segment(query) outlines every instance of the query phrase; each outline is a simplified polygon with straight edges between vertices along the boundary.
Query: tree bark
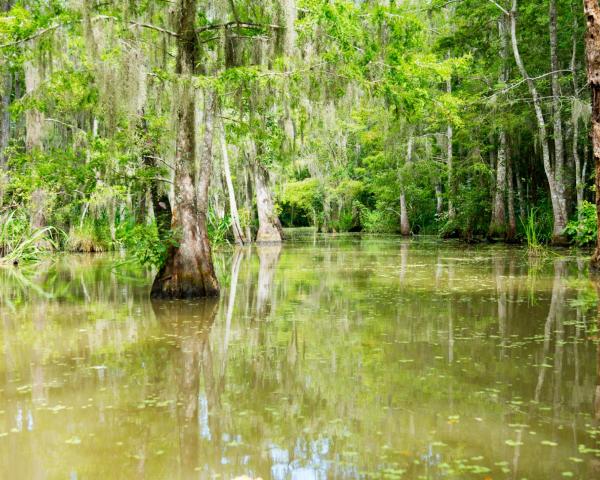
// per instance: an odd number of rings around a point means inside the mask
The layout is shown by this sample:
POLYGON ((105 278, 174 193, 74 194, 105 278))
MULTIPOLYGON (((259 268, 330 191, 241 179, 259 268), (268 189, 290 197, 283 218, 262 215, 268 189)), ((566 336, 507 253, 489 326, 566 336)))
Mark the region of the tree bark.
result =
POLYGON ((241 225, 233 183, 232 181, 229 160, 229 156, 227 147, 225 130, 223 124, 220 132, 221 134, 220 141, 222 153, 223 169, 228 193, 231 217, 232 221, 232 228, 236 244, 243 246, 245 242, 244 236, 241 225))
POLYGON ((506 242, 514 242, 516 238, 516 229, 517 225, 516 223, 515 200, 514 177, 513 166, 513 162, 508 154, 507 150, 507 173, 508 183, 507 181, 508 188, 507 197, 508 211, 508 225, 506 233, 506 242))
POLYGON ((244 204, 245 212, 248 218, 246 218, 245 233, 246 240, 250 243, 253 237, 252 233, 252 229, 251 225, 253 217, 252 199, 253 197, 251 175, 250 169, 247 164, 244 168, 244 204))
POLYGON ((196 298, 219 295, 219 285, 214 269, 207 229, 208 191, 212 166, 212 123, 217 100, 211 92, 207 95, 205 118, 205 147, 198 172, 199 176, 196 189, 195 173, 196 155, 196 124, 195 105, 196 97, 192 81, 198 62, 198 42, 195 30, 195 20, 197 12, 197 0, 179 0, 177 15, 177 59, 176 72, 179 78, 179 105, 177 113, 178 127, 174 168, 174 200, 172 206, 172 217, 171 230, 179 236, 177 245, 170 245, 165 264, 160 270, 153 283, 151 294, 152 298, 196 298))
POLYGON ((283 239, 283 230, 279 219, 276 213, 274 203, 269 185, 269 177, 268 172, 264 166, 257 160, 254 161, 254 172, 257 208, 259 223, 259 228, 256 239, 256 243, 280 243, 283 239))
MULTIPOLYGON (((448 123, 447 130, 447 158, 448 180, 448 216, 450 220, 455 219, 455 210, 453 202, 454 191, 453 164, 453 127, 451 123, 448 123)), ((446 87, 448 95, 452 93, 452 80, 450 77, 446 82, 446 87)))
POLYGON ((438 217, 442 214, 443 208, 443 197, 442 186, 440 182, 439 182, 435 184, 436 204, 436 213, 438 217))
MULTIPOLYGON (((35 108, 31 108, 26 111, 26 148, 28 152, 32 152, 41 149, 42 145, 44 121, 44 117, 42 113, 35 108)), ((40 86, 42 81, 40 69, 36 58, 25 61, 24 67, 26 95, 31 96, 35 95, 40 86)))
POLYGON ((287 58, 293 56, 295 47, 296 37, 295 24, 297 17, 297 9, 295 0, 282 0, 281 5, 283 16, 284 29, 283 48, 284 54, 287 58))
POLYGON ((517 0, 513 0, 510 15, 510 22, 511 40, 514 57, 518 68, 521 74, 527 83, 529 91, 532 97, 535 114, 538 127, 539 138, 542 148, 542 152, 543 164, 549 187, 553 212, 553 227, 552 242, 555 244, 563 244, 567 242, 564 232, 567 222, 566 202, 564 198, 561 198, 561 192, 557 186, 554 170, 551 164, 547 127, 542 108, 541 100, 533 79, 529 76, 519 52, 517 35, 516 30, 517 0))
MULTIPOLYGON (((595 166, 596 206, 598 221, 600 224, 600 7, 597 0, 584 0, 584 9, 587 20, 587 25, 585 38, 585 42, 587 62, 587 75, 591 90, 592 106, 592 126, 591 135, 592 139, 593 155, 595 166)), ((600 272, 600 229, 598 229, 597 243, 596 248, 591 260, 591 270, 597 273, 600 272)))
POLYGON ((10 139, 10 97, 12 92, 13 76, 9 71, 3 74, 3 87, 1 103, 0 122, 0 169, 5 169, 7 160, 6 153, 6 148, 8 147, 10 139))
MULTIPOLYGON (((489 233, 490 237, 506 236, 506 210, 505 205, 507 181, 506 180, 507 170, 506 166, 507 162, 507 134, 504 126, 502 124, 499 136, 499 146, 497 154, 496 177, 496 188, 489 233)), ((500 82, 505 85, 508 80, 508 69, 507 65, 508 51, 508 43, 507 39, 505 18, 503 16, 498 23, 501 46, 500 54, 502 63, 501 67, 500 82)))
POLYGON ((556 0, 549 0, 550 39, 551 77, 554 145, 555 157, 554 173, 557 191, 561 205, 561 210, 566 214, 567 210, 566 199, 566 191, 564 165, 564 161, 565 157, 560 102, 561 91, 559 83, 560 79, 558 55, 557 22, 557 11, 556 0))
POLYGON ((492 217, 489 233, 490 237, 504 236, 506 232, 506 214, 505 203, 507 182, 506 177, 507 171, 506 167, 507 145, 506 132, 503 127, 499 135, 500 145, 498 149, 496 172, 496 187, 492 217))
MULTIPOLYGON (((400 222, 401 234, 404 236, 409 236, 411 232, 410 224, 408 215, 404 185, 402 185, 400 199, 400 211, 401 217, 400 222)), ((406 164, 409 165, 412 163, 413 137, 412 135, 409 135, 407 146, 407 151, 406 164)), ((404 184, 404 178, 401 183, 404 184)))
MULTIPOLYGON (((35 108, 31 108, 26 111, 25 117, 26 127, 26 137, 25 139, 26 149, 32 160, 43 150, 44 115, 35 108)), ((38 230, 47 226, 46 213, 48 198, 46 190, 40 186, 33 191, 31 195, 30 206, 30 226, 32 230, 38 230)), ((24 70, 26 93, 27 96, 32 96, 37 94, 42 82, 42 74, 38 59, 35 57, 24 62, 24 70)), ((51 245, 46 238, 42 237, 36 242, 39 248, 46 250, 50 249, 51 245)), ((36 50, 34 46, 31 50, 36 50)))
MULTIPOLYGON (((575 170, 575 182, 577 207, 578 215, 583 202, 584 197, 585 181, 584 172, 582 168, 578 147, 579 127, 579 118, 573 108, 572 119, 572 153, 575 170)), ((577 14, 573 11, 572 55, 570 65, 574 98, 578 93, 578 87, 576 67, 576 56, 578 43, 577 34, 578 25, 577 14)))
POLYGON ((519 218, 521 222, 524 222, 526 218, 525 204, 526 200, 526 196, 523 188, 523 184, 520 176, 516 167, 514 172, 516 181, 517 189, 517 193, 519 208, 519 218))

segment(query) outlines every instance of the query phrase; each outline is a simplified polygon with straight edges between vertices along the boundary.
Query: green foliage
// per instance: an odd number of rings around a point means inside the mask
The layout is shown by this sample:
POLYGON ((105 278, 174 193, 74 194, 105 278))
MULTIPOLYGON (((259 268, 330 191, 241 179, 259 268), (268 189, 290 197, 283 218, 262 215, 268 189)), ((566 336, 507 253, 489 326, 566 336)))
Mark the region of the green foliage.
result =
POLYGON ((4 266, 21 263, 29 263, 41 260, 50 250, 55 248, 56 244, 51 235, 59 233, 52 227, 47 227, 31 230, 27 215, 23 211, 13 210, 8 212, 0 214, 0 266, 4 266))
MULTIPOLYGON (((33 191, 44 188, 48 224, 69 232, 66 249, 95 253, 125 247, 146 264, 160 265, 173 238, 158 238, 158 233, 147 226, 149 192, 164 198, 172 178, 180 84, 184 81, 196 90, 201 110, 208 91, 217 94, 219 111, 215 132, 224 129, 243 228, 257 225, 252 190, 252 165, 257 162, 268 170, 284 226, 313 226, 322 231, 396 232, 399 228, 400 195, 405 195, 411 231, 472 239, 484 236, 489 229, 500 134, 507 134, 513 181, 519 180, 520 208, 537 207, 519 231, 521 239, 534 234, 536 244, 549 241, 552 219, 535 118, 526 84, 519 76, 508 42, 505 51, 497 24, 502 15, 495 3, 466 0, 449 6, 446 2, 357 2, 349 0, 298 0, 295 51, 283 51, 284 29, 273 28, 283 20, 280 2, 264 1, 216 2, 209 12, 201 1, 196 16, 202 72, 184 80, 177 74, 174 45, 169 43, 173 5, 163 2, 78 2, 32 0, 15 2, 8 12, 0 12, 0 37, 4 61, 0 66, 1 94, 10 102, 11 139, 3 154, 9 174, 2 176, 0 203, 27 208, 33 191), (41 113, 43 137, 39 148, 25 148, 27 120, 41 113), (28 65, 37 67, 39 84, 34 92, 27 89, 24 75, 28 65), (436 214, 438 188, 443 192, 442 215, 436 214), (448 171, 448 147, 453 151, 452 171, 448 171), (448 146, 448 127, 453 127, 452 145, 448 146), (451 219, 447 213, 450 202, 455 208, 451 219), (244 23, 232 26, 233 17, 244 23)), ((552 93, 548 68, 548 12, 544 4, 519 4, 518 34, 522 56, 543 98, 552 93)), ((585 68, 560 72, 561 87, 571 100, 563 104, 565 133, 579 127, 577 140, 581 159, 585 151, 587 90, 574 87, 585 83, 585 68)), ((559 0, 559 64, 568 65, 574 52, 577 63, 583 56, 581 39, 584 21, 573 25, 575 10, 569 2, 559 0)), ((581 245, 591 242, 595 224, 586 210, 567 229, 574 242, 581 245)), ((230 219, 210 212, 208 222, 210 240, 217 243, 230 241, 230 219)), ((227 201, 224 189, 212 181, 211 210, 227 201)), ((216 173, 219 165, 219 148, 213 148, 216 173)), ((571 178, 570 166, 562 177, 571 178)))
POLYGON ((541 247, 539 227, 536 221, 536 209, 531 209, 528 213, 527 217, 525 221, 523 221, 523 228, 527 242, 528 249, 536 249, 541 247))
POLYGON ((123 245, 127 250, 141 265, 153 267, 160 269, 164 264, 167 258, 168 249, 172 246, 176 246, 178 241, 176 235, 170 231, 166 232, 161 238, 155 223, 147 224, 137 224, 131 220, 123 224, 120 229, 119 236, 123 245))
POLYGON ((319 181, 315 178, 307 178, 302 180, 288 183, 285 186, 283 193, 280 198, 280 202, 284 210, 289 210, 289 217, 290 226, 295 225, 295 217, 302 216, 310 220, 311 224, 318 227, 322 221, 323 207, 323 192, 319 181))
POLYGON ((396 213, 385 207, 385 205, 380 205, 375 209, 371 210, 364 207, 360 209, 360 215, 361 223, 365 232, 372 233, 392 233, 398 231, 398 219, 396 213))
POLYGON ((221 218, 212 210, 209 210, 208 215, 208 234, 209 238, 213 244, 218 244, 227 243, 231 233, 231 217, 227 215, 221 218))
POLYGON ((66 247, 68 251, 83 253, 98 253, 110 250, 110 235, 106 226, 96 222, 87 221, 82 225, 76 227, 72 227, 68 234, 66 247))
POLYGON ((528 210, 525 220, 521 222, 525 239, 530 253, 541 253, 544 249, 544 245, 550 241, 552 229, 552 224, 551 211, 549 212, 548 208, 538 207, 533 207, 528 210))
POLYGON ((596 242, 598 230, 597 215, 595 204, 584 200, 578 209, 576 218, 572 219, 567 225, 565 232, 574 243, 579 246, 585 246, 592 245, 596 242))

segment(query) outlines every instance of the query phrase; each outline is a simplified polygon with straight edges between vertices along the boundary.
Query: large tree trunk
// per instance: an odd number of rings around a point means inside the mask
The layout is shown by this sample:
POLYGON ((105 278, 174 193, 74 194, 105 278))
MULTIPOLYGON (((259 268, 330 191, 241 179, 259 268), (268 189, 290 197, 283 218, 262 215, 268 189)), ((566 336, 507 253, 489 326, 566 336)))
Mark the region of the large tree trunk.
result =
POLYGON ((289 57, 293 56, 295 47, 296 37, 295 24, 297 17, 297 9, 295 0, 281 0, 281 6, 283 17, 284 28, 283 49, 284 55, 289 57))
MULTIPOLYGON (((587 20, 587 27, 585 39, 586 54, 587 60, 587 75, 591 90, 592 102, 592 129, 591 133, 593 148, 593 154, 595 166, 596 205, 598 221, 600 225, 600 7, 597 0, 584 0, 584 9, 587 20)), ((591 269, 597 272, 600 272, 600 229, 599 227, 596 248, 591 260, 591 269)))
POLYGON ((234 188, 232 180, 225 132, 223 125, 220 130, 221 136, 220 141, 222 153, 223 169, 228 193, 230 210, 232 222, 232 228, 236 244, 243 246, 245 242, 244 235, 241 225, 234 188))
MULTIPOLYGON (((406 201, 406 197, 404 185, 402 185, 400 199, 400 212, 401 216, 400 220, 401 234, 404 236, 410 236, 411 231, 406 201)), ((409 135, 407 147, 407 152, 406 163, 409 164, 412 162, 413 138, 412 135, 409 135)))
POLYGON ((440 182, 437 182, 435 186, 436 204, 436 214, 438 217, 442 215, 443 209, 443 197, 442 186, 440 182))
POLYGON ((507 143, 505 131, 503 127, 499 135, 500 145, 498 149, 496 172, 496 188, 492 216, 489 233, 490 237, 504 236, 506 228, 506 211, 505 206, 506 188, 507 184, 506 180, 507 168, 506 170, 507 154, 507 143))
POLYGON ((245 214, 247 215, 245 229, 245 234, 246 240, 250 243, 253 237, 252 233, 252 229, 251 225, 253 217, 252 199, 253 199, 251 171, 247 163, 244 168, 244 202, 245 214))
MULTIPOLYGON (((160 270, 153 283, 151 294, 153 298, 195 298, 219 295, 219 285, 214 269, 207 230, 208 188, 211 174, 212 160, 212 143, 209 148, 205 147, 199 170, 198 189, 195 182, 196 144, 196 122, 195 107, 196 97, 192 81, 198 61, 198 44, 195 29, 195 21, 197 10, 197 0, 178 0, 177 35, 177 63, 176 72, 179 77, 179 89, 178 128, 174 166, 174 200, 172 206, 172 218, 171 229, 179 235, 178 244, 170 246, 165 264, 160 270)), ((210 128, 216 106, 216 99, 210 93, 206 103, 205 127, 210 128)), ((205 144, 207 135, 213 136, 211 131, 205 134, 205 144)))
MULTIPOLYGON (((447 159, 448 181, 448 217, 452 220, 455 216, 455 210, 453 202, 454 193, 455 194, 453 173, 453 127, 451 123, 448 123, 447 130, 447 159)), ((452 81, 450 77, 446 82, 447 94, 452 94, 452 81)))
POLYGON ((515 176, 517 188, 517 193, 519 209, 519 218, 522 223, 526 220, 526 200, 527 200, 525 192, 524 193, 523 183, 519 175, 518 170, 515 163, 515 176))
POLYGON ((550 33, 550 46, 552 99, 554 145, 555 155, 555 160, 554 171, 556 186, 562 211, 567 212, 566 197, 566 191, 564 165, 565 156, 561 114, 560 99, 561 95, 558 53, 557 24, 557 11, 556 0, 550 0, 549 5, 550 33))
MULTIPOLYGON (((282 0, 282 8, 284 19, 284 28, 283 51, 285 58, 285 67, 286 71, 290 70, 293 59, 296 55, 296 34, 295 25, 297 18, 297 13, 296 0, 282 0)), ((284 130, 287 140, 288 146, 293 150, 295 142, 296 131, 292 117, 292 111, 289 84, 289 82, 283 82, 283 104, 284 116, 283 120, 284 130)))
MULTIPOLYGON (((44 116, 40 111, 35 108, 29 108, 26 112, 26 148, 29 153, 42 148, 42 144, 44 125, 44 116)), ((36 57, 24 63, 25 84, 27 96, 32 96, 36 94, 42 82, 41 72, 36 57)))
POLYGON ((513 162, 508 154, 507 159, 508 196, 507 200, 508 208, 508 225, 506 233, 506 242, 514 242, 516 238, 516 225, 515 196, 513 162))
POLYGON ((13 76, 11 72, 4 72, 2 76, 0 76, 0 81, 3 82, 3 88, 1 92, 0 105, 0 207, 2 207, 4 201, 5 189, 7 178, 4 172, 7 168, 7 159, 6 148, 8 147, 10 139, 10 114, 9 110, 10 106, 10 97, 12 93, 12 86, 13 76))
POLYGON ((0 109, 0 169, 6 168, 6 149, 8 146, 10 138, 10 97, 12 93, 13 78, 13 74, 9 72, 5 72, 2 79, 3 85, 0 109))
POLYGON ((555 244, 563 244, 567 242, 564 232, 567 222, 566 202, 561 191, 557 185, 554 170, 551 164, 549 143, 546 122, 543 113, 541 100, 533 79, 529 76, 519 52, 516 28, 517 0, 513 0, 510 15, 510 21, 511 39, 514 57, 518 68, 521 74, 526 81, 532 98, 535 113, 538 126, 539 139, 542 147, 542 154, 544 169, 547 179, 549 187, 553 212, 553 227, 552 242, 555 244))
MULTIPOLYGON (((575 180, 577 207, 578 213, 583 203, 584 196, 585 182, 584 172, 582 168, 578 147, 579 125, 579 119, 576 111, 572 108, 572 151, 573 161, 575 168, 575 180)), ((577 33, 578 26, 577 15, 573 11, 572 40, 572 54, 570 66, 572 75, 573 94, 575 98, 578 94, 578 87, 576 67, 576 58, 578 42, 577 33)))
MULTIPOLYGON (((26 149, 28 153, 32 155, 32 160, 43 148, 44 120, 44 114, 35 108, 31 108, 26 111, 25 117, 26 125, 26 149)), ((47 223, 46 218, 46 213, 48 198, 46 190, 41 186, 32 191, 30 202, 30 225, 33 230, 37 230, 46 227, 47 223)), ((26 93, 27 96, 33 96, 37 94, 42 82, 42 74, 38 58, 34 57, 24 63, 24 69, 26 93)), ((45 237, 41 237, 37 242, 38 248, 45 249, 49 249, 52 247, 45 237)), ((31 50, 36 50, 34 46, 31 50)))
MULTIPOLYGON (((507 185, 506 180, 507 170, 506 166, 507 162, 507 134, 504 126, 501 126, 499 137, 499 146, 497 154, 496 177, 496 188, 489 233, 490 237, 504 236, 506 228, 506 211, 505 207, 506 189, 507 185)), ((508 45, 505 19, 501 18, 498 25, 501 44, 501 48, 500 53, 502 62, 500 78, 500 83, 505 84, 508 80, 508 69, 507 65, 508 49, 508 45)))
POLYGON ((260 161, 256 160, 254 164, 254 172, 257 208, 259 223, 259 228, 256 238, 256 242, 261 243, 277 243, 283 241, 283 230, 279 219, 277 215, 269 184, 269 177, 268 172, 265 167, 260 164, 260 161))

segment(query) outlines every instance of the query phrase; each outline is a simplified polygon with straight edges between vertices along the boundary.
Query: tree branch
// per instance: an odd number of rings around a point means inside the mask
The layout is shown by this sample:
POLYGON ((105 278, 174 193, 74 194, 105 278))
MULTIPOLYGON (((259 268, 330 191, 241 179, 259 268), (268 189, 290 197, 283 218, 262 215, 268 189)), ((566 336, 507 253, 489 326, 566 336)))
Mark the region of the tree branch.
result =
POLYGON ((60 28, 64 24, 56 24, 38 31, 28 37, 18 40, 1 45, 0 44, 0 49, 8 48, 9 47, 18 45, 35 39, 47 33, 56 29, 60 28))
POLYGON ((280 29, 285 28, 279 25, 269 24, 263 24, 244 22, 236 21, 232 21, 222 24, 215 24, 207 25, 197 29, 196 33, 202 33, 206 31, 220 29, 224 29, 233 27, 242 28, 249 28, 247 29, 256 28, 267 28, 280 29))
POLYGON ((509 11, 504 8, 500 5, 494 0, 487 0, 493 4, 502 11, 504 15, 509 16, 511 16, 510 15, 509 11))
MULTIPOLYGON (((25 38, 4 44, 0 45, 0 49, 2 49, 22 44, 40 37, 50 32, 69 24, 55 24, 40 30, 25 38)), ((179 36, 174 32, 151 24, 138 22, 131 20, 127 22, 130 24, 130 28, 136 26, 157 31, 174 37, 179 36)), ((104 15, 100 15, 93 18, 93 21, 100 20, 119 20, 115 17, 104 15)))
POLYGON ((567 72, 572 73, 572 69, 561 69, 554 71, 548 72, 538 76, 525 78, 501 90, 500 93, 504 94, 511 90, 528 81, 529 80, 537 80, 551 75, 555 73, 563 73, 567 72))
POLYGON ((142 23, 133 21, 129 21, 130 25, 130 28, 136 26, 148 29, 154 30, 158 32, 166 34, 174 37, 178 37, 179 35, 175 32, 147 23, 142 23))
MULTIPOLYGON (((129 20, 130 28, 136 26, 160 32, 174 37, 178 37, 177 33, 167 29, 151 24, 129 20)), ((94 17, 93 17, 92 21, 101 20, 109 20, 118 21, 119 19, 113 16, 107 15, 99 15, 94 17)))

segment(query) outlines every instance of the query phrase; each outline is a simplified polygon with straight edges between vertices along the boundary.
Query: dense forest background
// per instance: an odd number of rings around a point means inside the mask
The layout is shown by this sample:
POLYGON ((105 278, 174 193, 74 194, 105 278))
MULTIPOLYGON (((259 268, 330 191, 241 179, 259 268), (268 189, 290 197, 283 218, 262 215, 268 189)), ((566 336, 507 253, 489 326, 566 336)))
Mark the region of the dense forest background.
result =
POLYGON ((87 252, 127 247, 145 263, 163 265, 171 247, 180 243, 177 221, 185 231, 187 218, 200 214, 212 242, 281 241, 283 227, 313 226, 324 232, 367 231, 497 240, 586 244, 594 241, 596 228, 589 123, 590 113, 583 40, 585 22, 581 1, 433 0, 396 1, 304 0, 0 0, 0 216, 0 257, 21 248, 20 254, 49 246, 87 252))

